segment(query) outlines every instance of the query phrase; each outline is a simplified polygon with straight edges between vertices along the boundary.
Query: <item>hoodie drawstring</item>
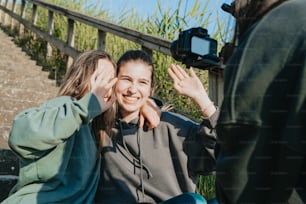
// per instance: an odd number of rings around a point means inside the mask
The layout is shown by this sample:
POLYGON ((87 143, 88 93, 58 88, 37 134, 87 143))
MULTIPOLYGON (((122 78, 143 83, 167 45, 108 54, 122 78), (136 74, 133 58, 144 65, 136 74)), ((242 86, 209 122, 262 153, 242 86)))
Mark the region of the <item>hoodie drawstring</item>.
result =
POLYGON ((139 152, 140 169, 140 173, 141 187, 143 199, 144 202, 145 199, 144 191, 143 178, 143 164, 141 152, 141 138, 139 132, 140 132, 140 128, 138 128, 137 135, 137 140, 139 152))
POLYGON ((145 197, 144 188, 143 170, 145 170, 147 174, 147 177, 148 179, 153 177, 152 173, 151 172, 148 167, 144 164, 143 164, 141 148, 141 133, 142 129, 140 128, 138 128, 137 133, 137 138, 138 154, 138 158, 135 157, 129 150, 123 137, 122 130, 123 130, 121 122, 121 120, 119 120, 119 129, 122 139, 122 143, 124 148, 130 157, 134 159, 129 161, 136 167, 140 168, 140 181, 142 196, 144 202, 145 197), (134 162, 135 161, 137 162, 134 162))

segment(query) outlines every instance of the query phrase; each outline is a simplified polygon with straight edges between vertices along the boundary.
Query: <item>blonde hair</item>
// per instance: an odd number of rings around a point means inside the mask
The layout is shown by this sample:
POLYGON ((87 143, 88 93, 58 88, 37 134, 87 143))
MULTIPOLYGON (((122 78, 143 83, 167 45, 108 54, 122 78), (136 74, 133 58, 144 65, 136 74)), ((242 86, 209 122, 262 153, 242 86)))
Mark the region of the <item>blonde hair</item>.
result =
MULTIPOLYGON (((105 59, 110 61, 116 70, 116 65, 113 59, 109 54, 104 51, 100 50, 92 50, 90 51, 86 51, 77 56, 73 63, 66 73, 58 92, 58 96, 70 96, 78 100, 88 93, 91 89, 90 79, 94 72, 97 68, 99 59, 105 59)), ((102 151, 103 141, 106 133, 111 137, 111 130, 115 121, 116 111, 114 104, 113 107, 104 112, 100 115, 94 118, 93 123, 93 129, 96 137, 96 141, 98 145, 98 150, 97 155, 100 155, 101 149, 102 151)))

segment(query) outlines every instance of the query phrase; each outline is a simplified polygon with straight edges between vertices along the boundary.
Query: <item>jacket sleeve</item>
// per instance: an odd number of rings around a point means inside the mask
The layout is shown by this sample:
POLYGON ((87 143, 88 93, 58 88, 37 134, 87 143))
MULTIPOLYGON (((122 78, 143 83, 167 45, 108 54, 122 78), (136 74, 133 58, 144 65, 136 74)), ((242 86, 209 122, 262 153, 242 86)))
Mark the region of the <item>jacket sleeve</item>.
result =
POLYGON ((219 108, 210 118, 204 119, 200 126, 193 126, 188 135, 184 143, 184 149, 188 156, 188 167, 190 174, 194 176, 203 175, 209 175, 214 174, 216 167, 215 153, 216 139, 217 138, 216 133, 215 126, 216 128, 216 122, 219 115, 219 108))
POLYGON ((89 123, 93 118, 102 113, 100 106, 96 97, 91 93, 89 93, 79 100, 76 100, 67 96, 63 96, 52 99, 44 103, 41 107, 28 109, 16 115, 13 121, 12 129, 9 138, 9 147, 21 156, 26 157, 26 155, 31 153, 50 149, 56 146, 71 137, 74 133, 80 129, 81 125, 89 123))

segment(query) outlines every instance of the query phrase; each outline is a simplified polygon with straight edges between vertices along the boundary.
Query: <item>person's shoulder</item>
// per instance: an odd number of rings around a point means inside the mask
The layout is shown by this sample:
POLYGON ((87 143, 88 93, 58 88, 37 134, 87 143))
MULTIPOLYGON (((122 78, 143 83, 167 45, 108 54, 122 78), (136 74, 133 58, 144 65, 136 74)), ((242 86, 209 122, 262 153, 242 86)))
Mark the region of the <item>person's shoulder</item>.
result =
POLYGON ((71 102, 75 100, 73 97, 67 96, 59 96, 52 98, 47 101, 41 105, 44 107, 46 107, 51 106, 64 104, 68 102, 71 102))
MULTIPOLYGON (((269 14, 273 15, 284 16, 287 21, 287 23, 293 23, 295 22, 288 21, 291 17, 295 17, 296 22, 297 21, 302 20, 304 23, 305 19, 304 17, 303 19, 297 18, 302 16, 306 17, 305 9, 306 5, 306 1, 304 0, 288 0, 290 1, 285 1, 270 11, 269 14)), ((285 27, 286 27, 286 25, 282 25, 285 27)))
MULTIPOLYGON (((306 19, 306 14, 305 10, 306 6, 306 0, 290 0, 284 2, 267 12, 261 19, 256 22, 252 28, 252 32, 249 33, 249 39, 254 39, 253 43, 258 44, 258 39, 266 39, 268 38, 273 39, 270 43, 276 42, 283 42, 279 44, 287 44, 285 43, 291 44, 300 37, 304 37, 304 33, 306 32, 306 24, 304 23, 306 19)), ((269 43, 265 41, 265 43, 269 43)))
MULTIPOLYGON (((288 0, 284 2, 283 5, 293 7, 291 6, 295 7, 299 7, 299 9, 301 5, 306 5, 306 1, 304 0, 288 0)), ((302 7, 301 10, 303 10, 306 8, 302 7)))
POLYGON ((176 124, 176 125, 180 124, 184 124, 186 125, 190 123, 196 123, 196 121, 192 119, 192 117, 187 115, 187 114, 180 113, 171 111, 163 111, 161 115, 161 123, 172 124, 176 124))

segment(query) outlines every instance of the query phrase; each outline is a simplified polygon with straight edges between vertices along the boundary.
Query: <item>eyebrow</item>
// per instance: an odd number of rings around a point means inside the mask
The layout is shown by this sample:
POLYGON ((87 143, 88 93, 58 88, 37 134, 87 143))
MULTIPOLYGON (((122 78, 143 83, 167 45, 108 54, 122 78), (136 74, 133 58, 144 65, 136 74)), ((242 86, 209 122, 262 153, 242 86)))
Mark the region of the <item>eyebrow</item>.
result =
MULTIPOLYGON (((139 78, 141 79, 136 79, 138 80, 145 81, 149 83, 151 83, 151 79, 143 78, 139 78)), ((117 78, 133 78, 131 76, 127 75, 121 75, 121 76, 117 78)))
POLYGON ((145 81, 149 83, 150 83, 150 80, 149 80, 145 78, 141 78, 140 80, 145 81))

